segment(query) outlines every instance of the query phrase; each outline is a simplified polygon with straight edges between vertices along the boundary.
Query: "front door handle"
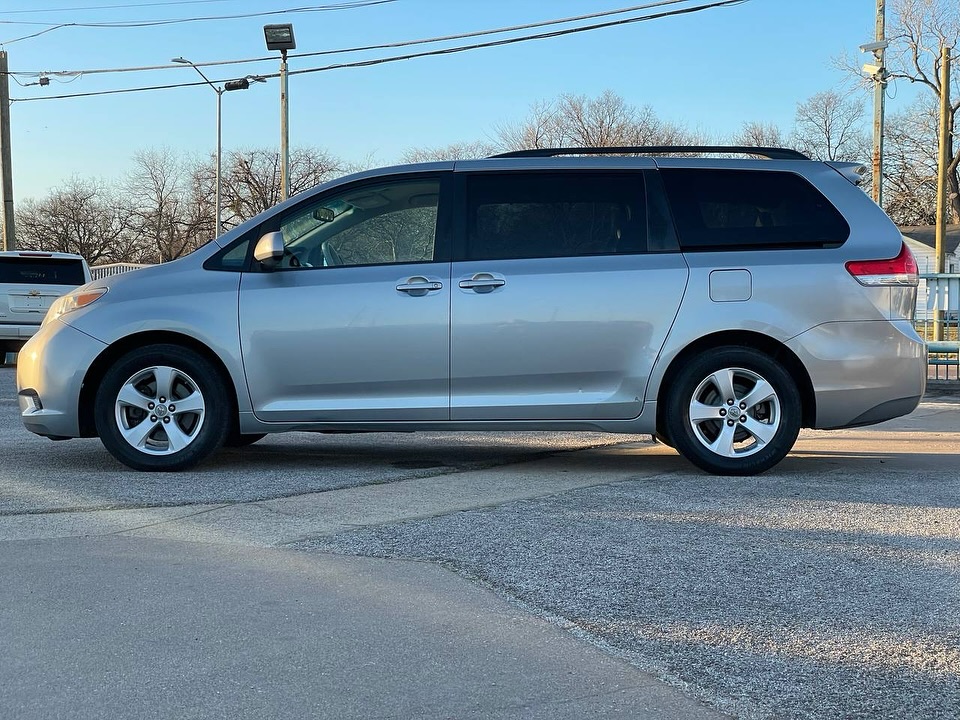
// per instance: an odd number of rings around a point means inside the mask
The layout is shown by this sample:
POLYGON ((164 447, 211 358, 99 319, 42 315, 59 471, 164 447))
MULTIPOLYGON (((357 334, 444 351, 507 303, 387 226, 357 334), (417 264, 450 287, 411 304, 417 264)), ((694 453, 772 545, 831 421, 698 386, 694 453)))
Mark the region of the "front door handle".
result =
POLYGON ((414 276, 396 286, 397 291, 406 293, 412 296, 422 296, 431 291, 436 291, 442 289, 443 285, 440 281, 433 280, 420 276, 414 276))
POLYGON ((477 273, 469 279, 459 281, 459 287, 463 289, 471 289, 479 293, 486 293, 491 292, 496 288, 504 286, 506 283, 505 279, 497 277, 489 273, 477 273))

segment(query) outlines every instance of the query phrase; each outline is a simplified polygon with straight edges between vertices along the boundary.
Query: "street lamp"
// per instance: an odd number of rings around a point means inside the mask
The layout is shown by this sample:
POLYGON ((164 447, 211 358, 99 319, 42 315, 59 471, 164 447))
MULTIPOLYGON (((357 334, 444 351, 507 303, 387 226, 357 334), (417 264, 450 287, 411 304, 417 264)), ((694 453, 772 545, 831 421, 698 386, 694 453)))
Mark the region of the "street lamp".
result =
POLYGON ((248 89, 251 81, 256 82, 267 82, 264 78, 256 76, 249 76, 239 79, 224 82, 222 86, 218 87, 192 62, 182 57, 172 58, 172 62, 191 66, 215 92, 217 96, 217 102, 216 123, 217 127, 215 196, 216 236, 220 236, 222 228, 222 185, 221 178, 222 144, 221 99, 224 92, 248 89))
POLYGON ((289 138, 288 115, 287 66, 287 51, 295 49, 296 45, 292 24, 270 24, 263 27, 267 50, 279 50, 281 54, 280 74, 281 132, 280 148, 281 160, 281 200, 286 200, 289 195, 289 138))

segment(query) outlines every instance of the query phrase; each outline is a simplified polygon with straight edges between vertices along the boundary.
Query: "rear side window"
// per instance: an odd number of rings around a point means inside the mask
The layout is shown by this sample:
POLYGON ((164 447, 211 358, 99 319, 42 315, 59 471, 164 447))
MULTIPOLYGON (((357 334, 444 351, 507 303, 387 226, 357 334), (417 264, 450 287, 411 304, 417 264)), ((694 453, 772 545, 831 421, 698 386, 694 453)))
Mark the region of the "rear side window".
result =
POLYGON ((791 172, 668 168, 660 170, 680 237, 681 249, 687 251, 807 248, 836 247, 844 243, 849 235, 849 226, 836 208, 804 178, 791 172))
POLYGON ((0 259, 0 283, 7 283, 37 285, 66 285, 77 286, 82 285, 86 282, 82 260, 60 260, 33 258, 6 257, 0 259))
POLYGON ((467 237, 466 258, 471 260, 490 259, 539 258, 647 252, 647 240, 643 175, 636 173, 547 173, 477 174, 467 178, 467 237))

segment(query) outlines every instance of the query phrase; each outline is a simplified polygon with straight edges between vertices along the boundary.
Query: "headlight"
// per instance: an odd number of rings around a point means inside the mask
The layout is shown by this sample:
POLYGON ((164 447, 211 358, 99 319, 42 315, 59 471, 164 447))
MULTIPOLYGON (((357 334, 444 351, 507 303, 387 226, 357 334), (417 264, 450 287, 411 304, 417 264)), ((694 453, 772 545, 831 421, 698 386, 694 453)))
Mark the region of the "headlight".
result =
POLYGON ((94 288, 79 291, 62 296, 55 301, 50 307, 47 312, 42 323, 45 324, 60 317, 65 314, 86 306, 94 302, 107 292, 107 288, 94 288))

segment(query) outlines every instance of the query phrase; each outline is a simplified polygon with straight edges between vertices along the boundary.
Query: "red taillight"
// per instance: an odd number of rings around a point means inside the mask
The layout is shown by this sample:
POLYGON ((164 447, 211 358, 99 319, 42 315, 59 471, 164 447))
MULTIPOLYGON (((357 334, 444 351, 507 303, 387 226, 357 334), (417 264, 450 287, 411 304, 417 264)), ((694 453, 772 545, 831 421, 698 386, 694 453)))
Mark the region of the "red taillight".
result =
POLYGON ((867 286, 916 286, 918 282, 918 265, 912 253, 905 243, 902 243, 901 251, 898 256, 892 259, 860 261, 848 261, 845 266, 849 273, 861 284, 867 286))

